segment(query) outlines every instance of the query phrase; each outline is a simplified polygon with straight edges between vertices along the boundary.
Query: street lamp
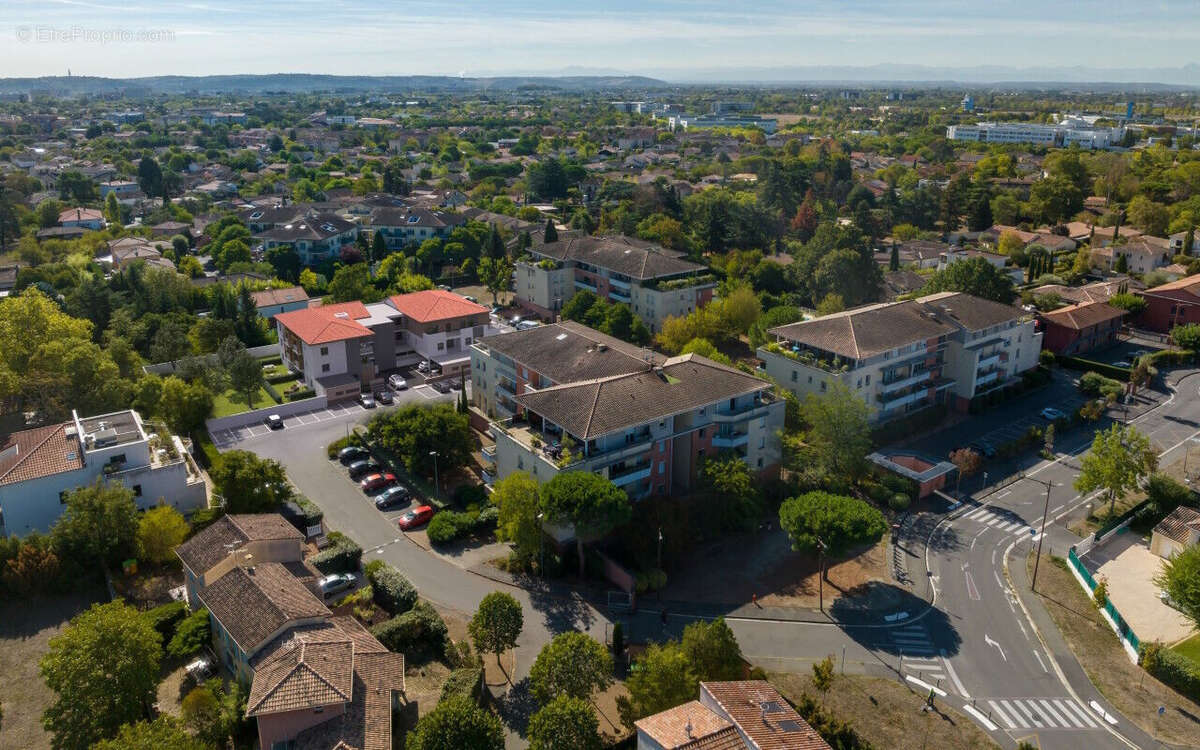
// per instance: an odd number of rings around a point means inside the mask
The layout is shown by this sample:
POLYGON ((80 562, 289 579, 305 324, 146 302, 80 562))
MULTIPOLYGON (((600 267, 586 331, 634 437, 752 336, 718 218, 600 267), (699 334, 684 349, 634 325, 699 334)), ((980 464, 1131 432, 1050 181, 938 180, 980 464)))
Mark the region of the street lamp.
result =
POLYGON ((658 529, 657 542, 657 567, 660 571, 662 568, 662 564, 661 560, 662 556, 662 543, 664 539, 661 527, 658 529))
POLYGON ((1033 482, 1046 485, 1045 506, 1041 524, 1041 530, 1038 539, 1038 543, 1037 552, 1035 558, 1035 567, 1031 584, 1031 590, 1036 590, 1036 583, 1042 550, 1042 546, 1044 541, 1046 524, 1049 510, 1049 504, 1050 492, 1052 485, 1052 481, 1034 479, 1030 477, 1023 477, 1026 479, 1033 482))
POLYGON ((539 547, 539 573, 543 578, 545 577, 544 568, 544 535, 543 520, 546 514, 542 513, 538 513, 536 517, 538 521, 539 547))
POLYGON ((819 611, 823 612, 823 579, 824 575, 823 566, 823 559, 827 546, 819 537, 816 539, 818 550, 818 570, 819 592, 819 611))
POLYGON ((430 451, 429 455, 433 457, 435 474, 435 496, 440 495, 440 482, 438 476, 437 456, 439 455, 437 451, 430 451))

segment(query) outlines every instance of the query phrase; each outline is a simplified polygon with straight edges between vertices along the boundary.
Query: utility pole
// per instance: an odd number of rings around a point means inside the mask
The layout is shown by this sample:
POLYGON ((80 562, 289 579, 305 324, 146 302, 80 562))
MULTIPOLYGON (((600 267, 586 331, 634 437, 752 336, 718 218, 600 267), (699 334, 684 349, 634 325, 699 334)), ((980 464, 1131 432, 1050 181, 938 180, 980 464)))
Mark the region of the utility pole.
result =
POLYGON ((1046 489, 1044 514, 1042 518, 1040 534, 1038 540, 1037 552, 1035 558, 1035 567, 1031 583, 1031 590, 1036 590, 1036 583, 1044 539, 1049 507, 1050 492, 1053 482, 1024 477, 1030 481, 1045 485, 1046 489))
POLYGON ((542 525, 545 514, 543 513, 538 513, 537 515, 539 539, 539 573, 543 578, 545 577, 544 568, 544 530, 542 525))
POLYGON ((823 586, 824 570, 823 566, 824 562, 824 553, 826 549, 826 544, 819 538, 817 538, 818 554, 819 598, 819 610, 823 613, 823 586))
POLYGON ((429 455, 433 457, 435 474, 435 496, 440 495, 440 483, 438 475, 437 457, 439 455, 437 451, 430 451, 429 455))

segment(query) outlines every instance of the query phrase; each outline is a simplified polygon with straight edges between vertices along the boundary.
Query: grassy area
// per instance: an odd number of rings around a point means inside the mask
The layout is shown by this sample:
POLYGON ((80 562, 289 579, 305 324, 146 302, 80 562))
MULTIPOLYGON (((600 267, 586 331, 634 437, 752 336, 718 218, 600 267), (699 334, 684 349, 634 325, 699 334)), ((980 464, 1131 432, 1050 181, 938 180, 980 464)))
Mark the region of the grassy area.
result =
MULTIPOLYGON (((289 369, 279 362, 263 366, 263 378, 281 377, 289 375, 289 369)), ((299 377, 298 373, 295 377, 299 377)))
MULTIPOLYGON (((1067 567, 1068 563, 1061 558, 1044 558, 1040 567, 1037 592, 1091 681, 1118 710, 1148 733, 1168 742, 1188 746, 1200 746, 1200 706, 1161 683, 1129 660, 1115 633, 1101 617, 1067 567), (1156 714, 1158 706, 1166 706, 1166 712, 1159 720, 1156 714)), ((1026 563, 1032 569, 1034 555, 1030 555, 1026 563)))
POLYGON ((1173 650, 1199 664, 1200 664, 1200 634, 1196 634, 1171 648, 1173 650))
MULTIPOLYGON (((926 697, 895 680, 857 675, 840 675, 835 678, 832 688, 821 699, 824 708, 839 719, 848 722, 861 737, 877 748, 917 747, 917 737, 924 748, 998 748, 996 744, 967 717, 939 702, 936 712, 921 712, 926 697)), ((814 697, 819 695, 808 674, 774 673, 768 676, 772 684, 792 702, 797 702, 804 693, 814 697)))
MULTIPOLYGON (((244 395, 230 391, 214 397, 213 417, 223 417, 241 413, 249 410, 244 395)), ((261 386, 254 397, 253 410, 272 406, 276 403, 261 386)))

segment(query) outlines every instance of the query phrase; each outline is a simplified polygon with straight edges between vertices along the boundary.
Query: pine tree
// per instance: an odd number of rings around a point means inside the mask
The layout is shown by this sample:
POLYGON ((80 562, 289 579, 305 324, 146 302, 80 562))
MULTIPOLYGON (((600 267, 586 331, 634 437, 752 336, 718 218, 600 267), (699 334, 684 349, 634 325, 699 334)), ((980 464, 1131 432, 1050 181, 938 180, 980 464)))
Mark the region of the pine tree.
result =
POLYGON ((553 219, 547 219, 544 234, 544 243, 550 243, 558 240, 558 235, 557 230, 553 222, 553 219))
POLYGON ((385 240, 381 231, 377 231, 373 233, 371 248, 371 253, 370 257, 373 262, 380 262, 387 254, 387 249, 385 240))
POLYGON ((900 266, 900 259, 898 246, 893 238, 891 248, 891 252, 889 262, 889 270, 894 272, 899 270, 900 266))

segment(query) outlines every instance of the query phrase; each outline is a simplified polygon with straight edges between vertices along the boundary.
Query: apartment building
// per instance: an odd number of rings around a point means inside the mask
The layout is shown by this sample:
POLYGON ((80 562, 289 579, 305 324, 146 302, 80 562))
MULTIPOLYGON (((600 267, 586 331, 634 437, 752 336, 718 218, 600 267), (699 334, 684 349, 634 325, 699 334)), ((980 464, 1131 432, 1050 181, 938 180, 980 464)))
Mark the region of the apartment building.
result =
POLYGON ((470 346, 477 340, 497 331, 491 324, 488 309, 453 293, 440 290, 427 290, 391 297, 380 303, 349 302, 278 313, 274 316, 282 360, 289 369, 301 373, 306 384, 332 402, 357 397, 363 388, 371 388, 399 368, 415 365, 423 360, 436 363, 446 376, 463 373, 470 367, 470 346))
POLYGON ((454 228, 466 224, 466 219, 458 214, 404 205, 378 207, 371 211, 369 222, 371 229, 383 236, 385 244, 389 250, 401 250, 410 245, 418 245, 428 239, 446 238, 454 228))
POLYGON ((1014 307, 960 293, 944 292, 906 301, 870 305, 769 330, 777 340, 758 350, 768 375, 799 397, 827 391, 833 383, 842 383, 872 407, 875 421, 886 421, 939 403, 964 410, 969 401, 1037 365, 1043 335, 1035 330, 1033 318, 1014 307))
POLYGON ((1066 118, 1055 124, 1044 124, 1020 122, 983 122, 973 125, 948 125, 946 137, 951 140, 997 143, 1025 143, 1056 147, 1067 147, 1074 145, 1090 149, 1106 149, 1119 144, 1124 136, 1124 127, 1098 128, 1076 118, 1066 118))
POLYGON ((530 389, 540 389, 560 384, 634 373, 644 371, 652 364, 660 364, 665 358, 652 350, 638 347, 572 321, 563 321, 526 330, 499 334, 477 340, 471 347, 472 403, 489 417, 508 418, 520 411, 515 399, 530 389))
POLYGON ((1200 322, 1200 275, 1194 275, 1138 292, 1148 304, 1138 320, 1140 325, 1150 330, 1168 334, 1173 327, 1200 322))
POLYGON ((302 264, 311 265, 339 257, 342 247, 354 244, 358 234, 358 225, 332 213, 306 212, 282 224, 276 224, 253 235, 254 239, 261 243, 264 251, 281 246, 292 246, 299 256, 302 264))
POLYGON ((170 434, 163 425, 146 426, 137 411, 128 410, 84 418, 73 412, 71 421, 14 432, 0 446, 0 536, 48 532, 64 510, 67 493, 102 480, 120 482, 133 491, 139 511, 167 504, 186 514, 207 506, 207 493, 204 479, 178 437, 170 434))
POLYGON ((590 291, 609 301, 627 303, 652 331, 657 332, 667 317, 685 315, 711 301, 716 281, 704 266, 683 259, 680 253, 624 236, 605 237, 573 236, 530 248, 527 255, 517 260, 515 272, 515 296, 518 304, 543 318, 553 319, 569 299, 580 289, 590 291))
POLYGON ((527 382, 514 399, 517 415, 491 422, 497 478, 525 470, 544 483, 562 471, 591 471, 609 479, 635 499, 687 491, 694 486, 702 460, 730 451, 764 476, 777 471, 781 458, 779 435, 783 427, 784 401, 774 398, 771 385, 764 380, 691 353, 642 366, 639 371, 564 382, 536 389, 527 382))

